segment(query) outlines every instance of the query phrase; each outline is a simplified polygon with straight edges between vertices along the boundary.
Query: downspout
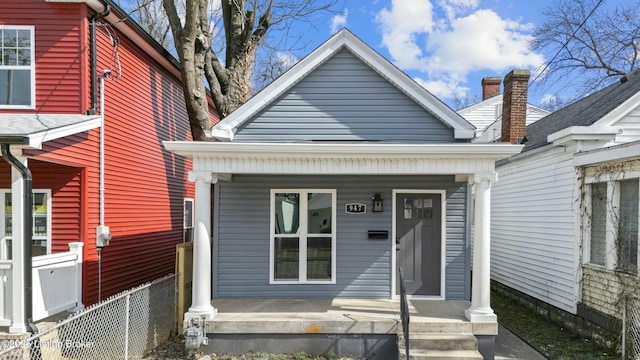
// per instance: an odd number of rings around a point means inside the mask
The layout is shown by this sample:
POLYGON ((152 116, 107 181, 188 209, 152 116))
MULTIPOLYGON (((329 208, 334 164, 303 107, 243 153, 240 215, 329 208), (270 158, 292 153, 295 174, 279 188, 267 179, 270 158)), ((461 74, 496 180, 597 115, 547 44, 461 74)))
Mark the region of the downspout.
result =
POLYGON ((90 22, 90 93, 91 99, 90 109, 87 110, 87 115, 96 115, 97 91, 97 87, 96 83, 97 79, 97 69, 96 28, 96 19, 107 16, 111 11, 110 4, 104 4, 105 8, 103 12, 98 13, 92 16, 90 22))
POLYGON ((34 334, 38 332, 32 320, 33 317, 32 302, 32 220, 33 212, 32 175, 29 169, 10 153, 10 145, 2 143, 1 146, 2 157, 20 172, 23 178, 24 193, 23 198, 24 203, 23 210, 24 255, 24 275, 25 287, 24 291, 25 303, 25 323, 31 332, 34 334))

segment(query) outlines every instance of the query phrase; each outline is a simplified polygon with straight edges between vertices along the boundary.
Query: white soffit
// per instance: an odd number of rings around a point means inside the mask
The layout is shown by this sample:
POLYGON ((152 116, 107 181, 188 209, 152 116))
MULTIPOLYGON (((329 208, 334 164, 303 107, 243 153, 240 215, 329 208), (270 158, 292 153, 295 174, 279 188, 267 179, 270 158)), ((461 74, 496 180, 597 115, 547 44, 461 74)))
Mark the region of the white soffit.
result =
POLYGON ((455 174, 467 174, 479 172, 494 172, 495 162, 518 153, 522 150, 523 145, 497 144, 388 144, 354 143, 349 144, 333 143, 247 143, 178 141, 180 142, 163 142, 166 149, 193 160, 193 171, 236 174, 243 173, 276 174, 455 174))

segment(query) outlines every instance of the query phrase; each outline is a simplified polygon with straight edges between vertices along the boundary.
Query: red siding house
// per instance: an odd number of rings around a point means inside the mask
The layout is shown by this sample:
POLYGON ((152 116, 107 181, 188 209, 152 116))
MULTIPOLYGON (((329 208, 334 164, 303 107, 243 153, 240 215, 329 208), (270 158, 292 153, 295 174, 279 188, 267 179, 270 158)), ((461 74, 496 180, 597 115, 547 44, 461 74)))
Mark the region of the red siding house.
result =
POLYGON ((0 272, 9 279, 0 291, 0 326, 7 326, 11 332, 25 332, 29 321, 71 308, 80 308, 128 288, 173 272, 176 244, 184 241, 190 233, 194 188, 187 178, 190 161, 165 150, 161 141, 191 140, 177 62, 110 1, 84 0, 3 0, 0 4, 0 142, 5 160, 0 163, 0 272), (73 260, 57 267, 61 270, 39 272, 37 268, 70 254, 73 260), (27 171, 32 175, 33 207, 25 208, 29 185, 27 171), (32 264, 23 257, 31 240, 32 264), (29 266, 33 266, 31 292, 28 273, 29 266), (96 244, 102 241, 109 241, 99 252, 96 244), (32 310, 27 306, 29 297, 33 297, 32 310), (25 230, 30 218, 32 234, 25 230), (54 277, 56 273, 64 276, 62 280, 54 277))

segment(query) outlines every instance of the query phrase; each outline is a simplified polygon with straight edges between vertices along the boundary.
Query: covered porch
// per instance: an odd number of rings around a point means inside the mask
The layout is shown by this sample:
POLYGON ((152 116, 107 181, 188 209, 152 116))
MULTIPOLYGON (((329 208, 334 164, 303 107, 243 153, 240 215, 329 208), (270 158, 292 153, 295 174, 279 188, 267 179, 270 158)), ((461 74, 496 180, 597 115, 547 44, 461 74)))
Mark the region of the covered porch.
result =
MULTIPOLYGON (((471 323, 496 323, 496 316, 491 308, 489 296, 490 290, 490 201, 491 184, 497 180, 495 161, 519 152, 522 146, 507 144, 411 144, 357 143, 261 143, 203 142, 164 142, 166 148, 180 155, 193 159, 193 169, 188 178, 195 183, 195 215, 193 302, 184 319, 185 328, 191 324, 191 319, 219 320, 223 313, 218 304, 227 300, 217 299, 212 302, 212 255, 210 244, 212 236, 211 219, 212 185, 222 181, 232 181, 235 174, 346 175, 454 175, 456 182, 469 181, 475 201, 468 202, 473 206, 473 273, 470 302, 452 302, 457 307, 465 307, 453 318, 464 319, 471 323)), ((427 313, 436 316, 441 309, 445 315, 452 313, 438 307, 432 307, 427 313)), ((392 295, 394 293, 396 279, 394 270, 391 282, 392 295)), ((382 304, 390 306, 396 300, 382 300, 382 304)), ((384 313, 391 317, 392 311, 389 307, 384 313)), ((391 260, 391 270, 396 268, 395 260, 391 260)), ((395 254, 395 244, 390 252, 395 254)))

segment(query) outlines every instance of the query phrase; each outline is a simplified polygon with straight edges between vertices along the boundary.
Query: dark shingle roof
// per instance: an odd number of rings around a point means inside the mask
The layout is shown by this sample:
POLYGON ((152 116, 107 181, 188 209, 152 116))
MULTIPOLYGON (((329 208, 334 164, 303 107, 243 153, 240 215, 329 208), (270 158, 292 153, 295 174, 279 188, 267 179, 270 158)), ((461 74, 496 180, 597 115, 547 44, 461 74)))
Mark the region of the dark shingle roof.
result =
POLYGON ((640 70, 637 69, 624 76, 625 82, 619 81, 541 119, 526 127, 526 136, 527 140, 523 152, 529 151, 543 146, 548 144, 547 137, 549 135, 572 126, 589 126, 596 122, 634 95, 640 91, 640 70))

